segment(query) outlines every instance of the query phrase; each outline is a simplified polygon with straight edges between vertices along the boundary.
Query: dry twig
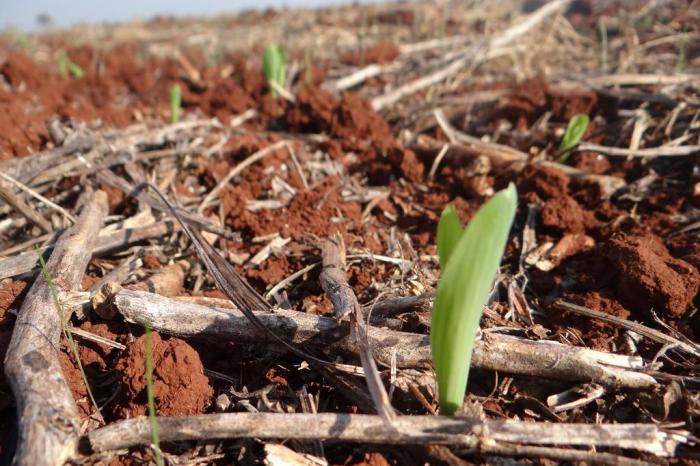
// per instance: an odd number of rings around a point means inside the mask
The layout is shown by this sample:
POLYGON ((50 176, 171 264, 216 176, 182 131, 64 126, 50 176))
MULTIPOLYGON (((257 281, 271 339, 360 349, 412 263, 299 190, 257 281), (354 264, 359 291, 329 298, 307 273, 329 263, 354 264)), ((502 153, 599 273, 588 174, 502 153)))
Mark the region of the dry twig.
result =
MULTIPOLYGON (((636 371, 644 366, 641 358, 608 353, 546 341, 531 341, 493 333, 484 333, 482 339, 476 343, 472 363, 476 367, 509 373, 579 382, 596 382, 613 387, 648 388, 656 386, 656 380, 651 376, 636 371)), ((110 301, 127 321, 139 324, 150 323, 156 331, 183 337, 211 337, 241 342, 260 342, 260 334, 257 329, 242 312, 232 309, 218 309, 187 303, 140 291, 122 290, 112 295, 110 301)), ((337 324, 334 319, 277 308, 274 313, 254 312, 263 326, 297 344, 315 343, 353 355, 359 354, 357 342, 350 338, 341 338, 349 333, 347 326, 337 324)), ((398 368, 418 367, 431 368, 429 336, 369 326, 366 333, 376 360, 389 368, 394 354, 398 368)), ((70 300, 76 304, 85 303, 86 299, 77 297, 70 300)))
MULTIPOLYGON (((73 396, 65 380, 58 358, 63 323, 52 299, 51 290, 43 277, 38 277, 25 299, 19 313, 5 360, 5 371, 15 397, 20 425, 18 444, 14 464, 31 466, 44 465, 61 465, 72 454, 79 431, 79 417, 73 396)), ((107 194, 98 190, 84 209, 76 224, 59 238, 48 262, 47 267, 57 288, 63 292, 77 290, 89 260, 100 228, 107 214, 107 194)))
MULTIPOLYGON (((681 431, 668 431, 653 424, 585 424, 539 423, 504 420, 481 420, 470 418, 435 416, 399 416, 394 422, 395 430, 388 430, 381 416, 327 413, 313 414, 241 413, 228 413, 183 417, 161 417, 157 419, 161 441, 245 438, 272 439, 298 439, 303 440, 324 439, 373 444, 423 444, 436 443, 489 452, 489 446, 500 446, 497 452, 507 454, 506 443, 555 446, 574 445, 599 448, 603 447, 635 450, 665 457, 673 456, 678 445, 689 441, 689 433, 681 431)), ((103 452, 150 444, 150 421, 145 417, 138 417, 94 430, 84 437, 92 452, 103 452)))

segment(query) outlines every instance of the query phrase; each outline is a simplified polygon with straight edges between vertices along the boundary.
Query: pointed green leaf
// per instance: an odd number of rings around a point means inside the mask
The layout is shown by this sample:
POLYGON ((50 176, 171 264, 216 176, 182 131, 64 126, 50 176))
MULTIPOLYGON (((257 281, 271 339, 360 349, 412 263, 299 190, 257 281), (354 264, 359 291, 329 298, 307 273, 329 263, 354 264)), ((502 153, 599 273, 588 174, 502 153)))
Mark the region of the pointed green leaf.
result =
POLYGON ((437 247, 440 264, 440 268, 443 272, 447 264, 448 260, 464 231, 464 228, 453 206, 449 205, 442 213, 437 228, 437 247))
POLYGON ((181 106, 181 89, 179 85, 176 84, 171 87, 169 94, 169 106, 170 110, 171 122, 173 125, 179 121, 179 117, 181 106))
MULTIPOLYGON (((286 76, 286 64, 287 58, 285 50, 275 44, 271 44, 265 48, 263 59, 263 73, 268 83, 275 83, 280 87, 284 87, 286 76)), ((276 97, 278 93, 275 88, 271 85, 270 90, 272 96, 276 97)))
POLYGON ((439 280, 431 325, 431 347, 434 367, 437 379, 441 413, 452 414, 461 406, 464 397, 475 338, 484 306, 503 255, 517 206, 517 192, 512 182, 507 189, 499 192, 483 205, 469 223, 453 250, 439 280))
POLYGON ((559 160, 560 163, 564 163, 568 159, 571 149, 575 147, 580 141, 587 129, 589 122, 589 118, 587 115, 577 114, 569 122, 565 133, 560 144, 558 151, 562 154, 559 160))

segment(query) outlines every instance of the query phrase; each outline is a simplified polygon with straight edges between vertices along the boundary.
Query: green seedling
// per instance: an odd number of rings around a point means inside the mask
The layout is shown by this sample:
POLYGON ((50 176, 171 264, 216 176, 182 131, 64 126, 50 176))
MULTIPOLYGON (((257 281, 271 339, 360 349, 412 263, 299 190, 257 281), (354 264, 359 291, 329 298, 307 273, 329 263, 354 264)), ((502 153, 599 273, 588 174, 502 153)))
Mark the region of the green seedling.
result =
POLYGON ((682 32, 680 40, 678 44, 678 59, 676 68, 678 73, 682 73, 685 67, 686 63, 686 56, 687 34, 687 29, 688 31, 687 25, 683 25, 682 32))
POLYGON ((63 310, 62 304, 59 299, 57 290, 55 286, 51 275, 48 269, 45 261, 38 247, 34 247, 39 260, 42 275, 47 284, 53 301, 58 313, 62 328, 62 331, 78 367, 84 382, 88 396, 95 409, 99 419, 104 423, 101 414, 100 409, 94 397, 91 389, 83 366, 79 354, 78 348, 71 331, 68 319, 63 310))
POLYGON ((312 49, 308 48, 304 50, 304 83, 308 86, 312 85, 313 76, 312 69, 312 55, 311 50, 312 49))
POLYGON ((506 189, 497 193, 479 209, 465 229, 452 206, 448 206, 442 214, 438 225, 437 236, 441 273, 432 315, 430 340, 434 367, 437 381, 441 413, 451 415, 461 407, 466 389, 473 349, 481 315, 503 255, 517 206, 517 192, 512 182, 506 189))
POLYGON ((178 123, 181 109, 181 89, 179 85, 175 84, 170 88, 169 95, 169 100, 170 118, 171 124, 178 123))
POLYGON ((77 64, 71 61, 68 56, 66 51, 62 49, 59 52, 58 61, 58 65, 57 63, 59 73, 61 76, 66 77, 70 75, 78 80, 84 76, 84 72, 82 68, 77 64))
POLYGON ((156 465, 163 466, 164 464, 159 444, 159 436, 155 408, 153 384, 153 362, 152 341, 150 324, 146 323, 144 327, 145 329, 145 353, 146 373, 147 395, 147 399, 152 442, 156 458, 156 465))
POLYGON ((282 89, 285 87, 286 73, 286 67, 287 57, 284 49, 274 44, 271 44, 265 49, 263 59, 263 72, 269 86, 271 95, 276 99, 278 95, 278 89, 282 89))
POLYGON ((601 68, 603 73, 605 73, 608 67, 608 41, 607 28, 602 18, 598 22, 599 31, 601 43, 601 68))
POLYGON ((558 160, 559 163, 564 163, 568 160, 571 150, 577 145, 578 145, 587 129, 590 120, 587 115, 579 114, 571 118, 569 122, 566 130, 558 149, 558 152, 561 154, 558 160))

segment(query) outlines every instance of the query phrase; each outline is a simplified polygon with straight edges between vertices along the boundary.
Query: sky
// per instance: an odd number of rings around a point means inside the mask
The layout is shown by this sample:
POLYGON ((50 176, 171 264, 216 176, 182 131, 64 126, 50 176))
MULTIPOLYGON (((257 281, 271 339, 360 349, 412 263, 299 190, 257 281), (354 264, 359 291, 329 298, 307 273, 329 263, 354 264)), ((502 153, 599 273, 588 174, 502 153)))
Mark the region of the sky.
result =
POLYGON ((37 29, 36 16, 42 13, 48 13, 56 26, 69 26, 84 22, 120 22, 135 19, 147 19, 159 14, 208 16, 224 12, 233 12, 244 9, 291 6, 310 7, 350 2, 339 0, 115 0, 0 0, 0 29, 13 27, 28 31, 37 29))

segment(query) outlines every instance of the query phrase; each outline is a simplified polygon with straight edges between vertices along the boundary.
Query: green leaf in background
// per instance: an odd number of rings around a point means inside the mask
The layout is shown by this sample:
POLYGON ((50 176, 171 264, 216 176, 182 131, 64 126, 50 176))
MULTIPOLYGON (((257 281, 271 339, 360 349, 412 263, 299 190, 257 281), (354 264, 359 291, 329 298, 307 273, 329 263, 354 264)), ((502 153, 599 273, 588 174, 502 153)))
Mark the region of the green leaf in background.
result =
POLYGON ((270 87, 270 92, 272 96, 276 98, 278 94, 273 83, 279 87, 284 88, 286 76, 286 60, 287 62, 286 52, 280 47, 274 44, 272 44, 265 48, 263 59, 263 69, 264 75, 270 87))
POLYGON ((146 373, 148 413, 151 430, 152 443, 155 453, 157 466, 163 466, 164 462, 162 456, 159 441, 159 434, 156 415, 154 395, 153 376, 154 363, 153 362, 153 351, 152 336, 150 324, 146 323, 144 326, 145 334, 145 365, 146 373))
POLYGON ((587 115, 579 114, 571 118, 569 122, 565 133, 559 146, 558 152, 562 154, 558 161, 562 163, 566 162, 570 154, 570 150, 578 144, 586 131, 589 123, 589 118, 587 115))
POLYGON ((71 75, 72 76, 77 79, 79 79, 83 77, 84 76, 84 72, 82 68, 77 64, 72 61, 68 63, 68 70, 71 75))
POLYGON ((84 76, 84 72, 82 68, 77 64, 71 61, 65 49, 61 49, 58 53, 58 58, 57 65, 58 71, 61 76, 66 77, 70 74, 73 77, 79 79, 84 76))
POLYGON ((68 67, 69 61, 67 53, 63 48, 58 52, 58 56, 57 65, 58 71, 61 76, 66 77, 68 76, 68 67))
POLYGON ((447 258, 440 257, 441 264, 446 263, 442 270, 432 314, 430 338, 433 362, 437 380, 441 414, 452 414, 461 407, 465 393, 475 339, 483 309, 503 255, 517 206, 517 193, 512 182, 506 189, 497 193, 478 210, 454 246, 449 246, 456 228, 449 212, 444 213, 440 223, 444 234, 437 237, 444 239, 440 254, 447 253, 447 258))
POLYGON ((171 124, 174 124, 178 122, 180 113, 181 105, 181 90, 180 85, 176 84, 171 87, 169 94, 169 106, 170 110, 171 124))
POLYGON ((453 206, 449 205, 442 213, 437 228, 437 246, 440 263, 440 268, 443 272, 446 267, 448 260, 462 235, 464 228, 453 206))

